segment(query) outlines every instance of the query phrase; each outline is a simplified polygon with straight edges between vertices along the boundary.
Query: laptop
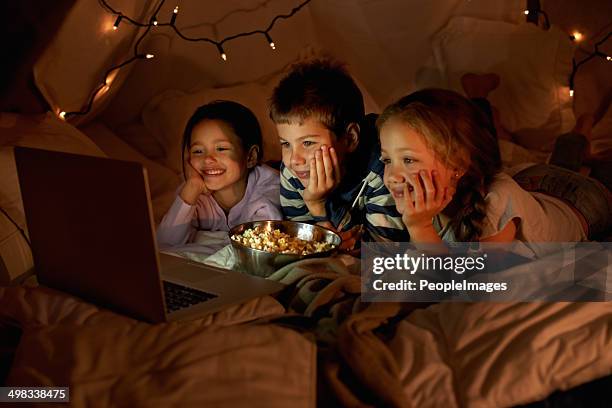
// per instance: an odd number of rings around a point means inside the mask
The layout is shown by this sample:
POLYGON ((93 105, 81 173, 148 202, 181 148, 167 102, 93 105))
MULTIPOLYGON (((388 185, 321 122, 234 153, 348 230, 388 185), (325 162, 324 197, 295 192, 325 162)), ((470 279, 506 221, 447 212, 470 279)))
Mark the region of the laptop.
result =
POLYGON ((262 278, 199 263, 159 252, 157 247, 148 180, 146 170, 140 163, 29 148, 15 147, 15 156, 19 180, 37 277, 40 284, 69 293, 95 304, 140 320, 155 323, 169 321, 196 319, 234 304, 282 290, 285 285, 262 278))

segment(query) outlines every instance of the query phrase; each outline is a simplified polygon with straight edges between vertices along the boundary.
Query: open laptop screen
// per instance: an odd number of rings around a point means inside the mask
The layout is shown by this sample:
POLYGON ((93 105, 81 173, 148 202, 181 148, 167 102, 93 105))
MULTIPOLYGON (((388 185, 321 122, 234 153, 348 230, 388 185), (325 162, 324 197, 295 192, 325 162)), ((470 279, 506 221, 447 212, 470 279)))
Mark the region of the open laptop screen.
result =
POLYGON ((94 303, 149 321, 164 321, 164 315, 158 256, 156 246, 146 170, 138 163, 36 149, 17 147, 15 153, 20 185, 38 280, 42 284, 77 296, 94 303))

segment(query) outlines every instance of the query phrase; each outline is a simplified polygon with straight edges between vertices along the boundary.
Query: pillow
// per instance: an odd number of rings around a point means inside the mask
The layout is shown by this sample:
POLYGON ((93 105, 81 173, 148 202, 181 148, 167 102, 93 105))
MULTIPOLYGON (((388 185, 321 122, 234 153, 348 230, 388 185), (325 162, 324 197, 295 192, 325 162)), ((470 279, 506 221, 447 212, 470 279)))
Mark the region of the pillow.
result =
POLYGON ((156 138, 163 148, 166 156, 164 164, 178 173, 182 173, 181 152, 182 137, 187 121, 199 106, 215 100, 231 100, 242 104, 249 108, 254 113, 258 120, 262 131, 263 141, 263 160, 278 160, 280 156, 280 147, 275 127, 268 115, 268 99, 270 94, 264 86, 257 83, 246 83, 246 84, 223 88, 211 88, 189 93, 173 90, 162 93, 151 101, 144 109, 142 115, 143 123, 156 138))
POLYGON ((547 151, 552 150, 555 138, 573 127, 575 122, 569 90, 568 80, 572 67, 573 47, 566 33, 555 27, 545 31, 532 24, 514 24, 463 17, 455 17, 433 38, 433 49, 436 69, 441 73, 440 83, 422 83, 418 86, 440 86, 463 93, 460 81, 461 76, 467 72, 482 73, 493 72, 500 75, 501 81, 499 88, 491 93, 489 101, 500 110, 502 125, 515 134, 517 140, 524 148, 547 151))
POLYGON ((80 129, 87 135, 110 157, 122 160, 138 162, 146 168, 147 172, 155 222, 159 223, 175 198, 176 189, 182 180, 179 176, 169 169, 145 157, 121 139, 102 123, 94 122, 80 129))
MULTIPOLYGON (((103 157, 104 153, 90 140, 73 126, 61 120, 51 113, 40 115, 22 115, 6 113, 0 113, 0 206, 16 224, 26 231, 26 224, 13 151, 13 146, 23 146, 99 156, 103 157)), ((2 259, 0 270, 0 282, 7 282, 13 280, 29 270, 33 266, 31 254, 26 242, 13 224, 3 215, 0 219, 0 255, 2 259)))

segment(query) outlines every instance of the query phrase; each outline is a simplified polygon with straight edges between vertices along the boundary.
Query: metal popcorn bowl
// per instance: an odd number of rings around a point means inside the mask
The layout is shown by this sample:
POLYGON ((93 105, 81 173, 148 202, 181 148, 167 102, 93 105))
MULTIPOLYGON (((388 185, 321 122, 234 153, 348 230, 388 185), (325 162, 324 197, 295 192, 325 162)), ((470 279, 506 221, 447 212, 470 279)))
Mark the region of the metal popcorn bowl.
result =
POLYGON ((267 229, 271 230, 278 229, 283 232, 297 238, 309 241, 325 242, 335 245, 335 248, 327 251, 304 255, 275 253, 251 248, 238 242, 231 240, 232 247, 238 262, 238 269, 250 274, 263 277, 267 277, 280 268, 290 263, 303 259, 332 256, 336 252, 342 240, 339 235, 328 229, 315 225, 305 223, 283 220, 285 221, 259 221, 244 223, 233 228, 229 231, 230 236, 235 235, 242 234, 245 230, 259 226, 263 226, 267 229))

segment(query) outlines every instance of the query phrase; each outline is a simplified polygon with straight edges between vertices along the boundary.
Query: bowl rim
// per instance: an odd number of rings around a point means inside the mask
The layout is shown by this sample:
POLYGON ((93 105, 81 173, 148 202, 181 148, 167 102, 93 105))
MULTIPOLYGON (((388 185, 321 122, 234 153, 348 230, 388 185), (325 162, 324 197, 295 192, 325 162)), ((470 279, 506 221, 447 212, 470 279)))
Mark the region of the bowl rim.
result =
POLYGON ((318 225, 314 224, 310 224, 305 222, 288 220, 258 220, 256 221, 251 221, 242 223, 237 225, 233 227, 229 230, 229 234, 230 242, 232 246, 234 245, 251 250, 267 254, 287 255, 291 255, 301 257, 308 257, 314 255, 320 256, 322 254, 330 254, 337 250, 342 244, 342 239, 340 235, 336 232, 328 228, 318 225), (326 251, 312 253, 312 254, 303 255, 290 253, 291 254, 286 254, 279 252, 273 252, 257 249, 243 244, 232 239, 231 236, 235 234, 234 230, 246 224, 260 223, 271 222, 291 222, 289 223, 308 225, 316 228, 320 228, 328 231, 338 238, 339 242, 336 247, 326 251))

